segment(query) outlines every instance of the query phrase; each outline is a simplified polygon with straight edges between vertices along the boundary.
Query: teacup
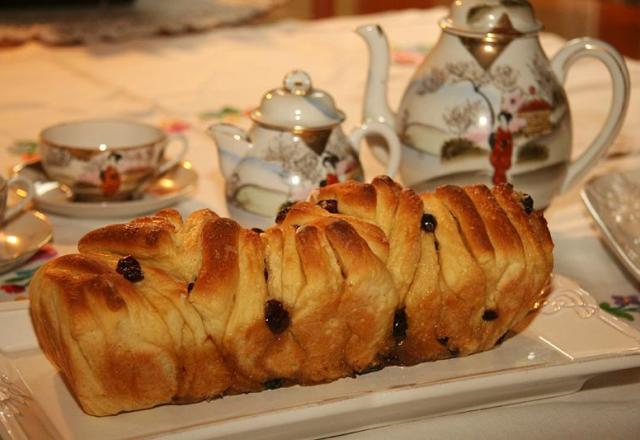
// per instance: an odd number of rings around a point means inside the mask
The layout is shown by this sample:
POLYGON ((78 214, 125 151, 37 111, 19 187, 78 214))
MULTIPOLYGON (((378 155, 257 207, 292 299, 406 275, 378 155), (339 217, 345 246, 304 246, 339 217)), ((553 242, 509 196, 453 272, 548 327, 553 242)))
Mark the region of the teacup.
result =
POLYGON ((34 193, 32 183, 24 178, 16 176, 6 181, 1 175, 0 178, 0 226, 10 221, 20 213, 26 209, 34 193), (8 207, 8 196, 10 187, 18 187, 22 191, 21 198, 15 206, 8 207))
POLYGON ((70 188, 76 200, 83 201, 112 201, 129 199, 141 186, 145 181, 162 174, 178 164, 185 157, 188 147, 187 139, 179 134, 168 135, 156 127, 142 123, 124 120, 87 120, 58 124, 45 129, 40 134, 40 148, 43 167, 49 177, 70 188), (172 160, 164 160, 165 148, 174 140, 180 142, 180 151, 172 160))

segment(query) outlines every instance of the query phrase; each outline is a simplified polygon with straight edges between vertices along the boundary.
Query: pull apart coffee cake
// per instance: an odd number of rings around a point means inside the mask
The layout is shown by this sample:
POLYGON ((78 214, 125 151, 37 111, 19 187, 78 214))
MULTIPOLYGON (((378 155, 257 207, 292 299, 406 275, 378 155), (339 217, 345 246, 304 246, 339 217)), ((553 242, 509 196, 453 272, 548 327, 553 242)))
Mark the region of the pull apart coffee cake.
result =
POLYGON ((41 267, 30 285, 32 322, 43 351, 60 372, 83 409, 91 415, 108 415, 170 403, 195 402, 220 396, 295 384, 312 385, 392 365, 406 365, 475 353, 492 348, 533 309, 549 279, 553 264, 551 237, 542 214, 533 210, 531 199, 504 185, 489 189, 483 186, 444 186, 431 193, 418 194, 383 176, 368 184, 347 182, 318 189, 307 202, 299 202, 278 215, 277 223, 266 230, 247 229, 208 210, 196 211, 184 220, 172 209, 126 223, 104 227, 88 234, 78 243, 79 254, 61 256, 41 267))

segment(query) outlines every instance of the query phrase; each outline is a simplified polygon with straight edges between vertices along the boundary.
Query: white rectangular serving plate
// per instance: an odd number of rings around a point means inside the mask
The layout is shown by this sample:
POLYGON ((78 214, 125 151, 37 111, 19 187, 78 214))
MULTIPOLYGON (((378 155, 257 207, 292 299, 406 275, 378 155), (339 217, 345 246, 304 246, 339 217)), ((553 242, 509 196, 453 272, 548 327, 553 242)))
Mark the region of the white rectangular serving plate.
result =
POLYGON ((146 410, 99 418, 86 415, 79 407, 58 374, 38 348, 26 307, 0 311, 0 422, 6 438, 120 439, 149 438, 190 439, 218 438, 233 439, 275 439, 323 437, 422 417, 501 405, 571 393, 579 390, 587 379, 600 373, 640 366, 640 332, 600 310, 595 300, 571 280, 555 274, 550 296, 531 323, 524 331, 490 351, 466 357, 427 363, 409 367, 391 367, 354 378, 342 379, 328 384, 304 387, 298 386, 235 396, 189 405, 168 405, 146 410))
POLYGON ((605 241, 633 276, 640 282, 640 169, 607 174, 590 180, 581 192, 582 199, 600 230, 605 241))

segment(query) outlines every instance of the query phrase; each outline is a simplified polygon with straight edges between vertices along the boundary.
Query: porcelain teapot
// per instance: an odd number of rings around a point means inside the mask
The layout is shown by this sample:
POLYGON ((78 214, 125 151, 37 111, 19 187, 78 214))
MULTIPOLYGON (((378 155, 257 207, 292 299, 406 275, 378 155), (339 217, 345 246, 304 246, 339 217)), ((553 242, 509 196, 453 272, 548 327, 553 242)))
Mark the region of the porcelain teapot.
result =
POLYGON ((344 113, 337 108, 332 97, 323 90, 313 88, 311 80, 307 73, 299 70, 290 72, 285 76, 282 87, 271 90, 263 96, 260 106, 251 112, 252 125, 248 133, 236 126, 222 123, 211 126, 208 132, 217 145, 220 169, 226 180, 226 198, 231 216, 246 226, 265 226, 271 224, 281 207, 289 202, 306 199, 309 193, 316 187, 351 179, 363 180, 364 176, 358 154, 359 148, 365 136, 379 136, 384 139, 390 153, 386 172, 392 176, 396 174, 400 163, 401 145, 393 129, 383 123, 372 121, 355 128, 347 137, 343 131, 341 123, 346 119, 344 113))
MULTIPOLYGON (((542 49, 538 37, 541 26, 527 0, 457 0, 452 5, 448 16, 440 20, 441 37, 414 74, 404 94, 397 114, 393 114, 387 103, 386 87, 389 64, 389 49, 385 34, 378 25, 365 25, 356 30, 365 40, 371 53, 363 114, 366 121, 384 122, 396 131, 403 145, 400 172, 405 184, 423 192, 445 183, 463 184, 474 183, 496 184, 509 182, 535 199, 537 208, 545 208, 554 195, 571 187, 590 169, 605 152, 621 128, 629 98, 629 76, 623 59, 613 47, 599 40, 584 38, 570 41, 549 61, 542 49), (570 109, 562 84, 572 63, 582 57, 593 57, 605 64, 612 78, 612 98, 610 110, 602 129, 593 141, 575 161, 571 162, 572 132, 570 109)), ((385 146, 369 138, 375 157, 386 161, 385 146)))

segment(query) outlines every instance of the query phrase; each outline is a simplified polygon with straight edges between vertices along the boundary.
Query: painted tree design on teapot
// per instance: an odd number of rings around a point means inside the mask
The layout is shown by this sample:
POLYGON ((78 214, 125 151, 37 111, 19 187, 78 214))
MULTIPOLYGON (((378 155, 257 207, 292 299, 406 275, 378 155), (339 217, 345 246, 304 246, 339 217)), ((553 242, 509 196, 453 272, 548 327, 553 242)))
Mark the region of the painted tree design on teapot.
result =
MULTIPOLYGON (((591 39, 571 41, 550 62, 539 44, 538 35, 541 25, 535 18, 532 7, 526 0, 458 0, 452 4, 450 14, 439 22, 442 32, 438 42, 415 72, 404 94, 397 115, 387 105, 386 86, 389 57, 387 40, 381 28, 375 25, 361 26, 357 31, 366 41, 371 54, 364 106, 365 120, 383 121, 395 129, 403 144, 403 158, 400 169, 404 182, 419 190, 428 190, 445 183, 466 184, 474 183, 497 184, 509 182, 534 196, 540 207, 546 206, 554 194, 571 186, 600 158, 617 133, 628 102, 628 75, 622 57, 606 43, 591 39), (561 84, 571 63, 581 56, 594 56, 607 65, 612 76, 614 97, 610 114, 601 133, 577 162, 571 163, 572 131, 569 105, 561 84)), ((370 139, 375 156, 384 160, 384 148, 370 139)))
POLYGON ((468 61, 447 62, 443 67, 433 67, 415 81, 414 90, 408 90, 407 94, 413 93, 424 105, 425 95, 447 94, 466 88, 462 97, 448 106, 444 104, 438 115, 442 121, 425 122, 424 118, 410 118, 410 105, 415 104, 407 101, 398 124, 398 132, 405 145, 434 154, 439 154, 443 162, 466 156, 488 156, 493 167, 492 182, 496 184, 507 182, 506 173, 512 166, 511 156, 515 155, 513 161, 520 164, 547 160, 555 139, 552 133, 566 123, 568 108, 562 89, 549 72, 540 67, 548 63, 538 53, 526 66, 528 70, 528 81, 521 80, 521 72, 512 66, 505 64, 496 65, 485 71, 479 63, 468 61), (433 136, 433 131, 445 131, 445 140, 439 145, 432 145, 427 136, 433 136))

